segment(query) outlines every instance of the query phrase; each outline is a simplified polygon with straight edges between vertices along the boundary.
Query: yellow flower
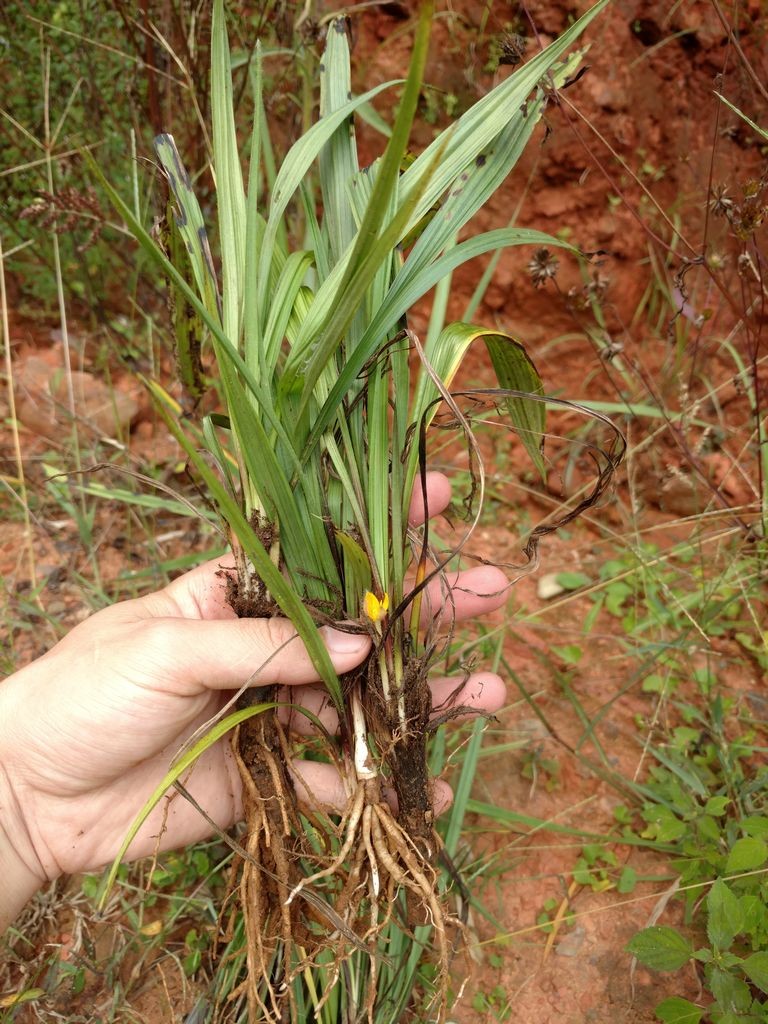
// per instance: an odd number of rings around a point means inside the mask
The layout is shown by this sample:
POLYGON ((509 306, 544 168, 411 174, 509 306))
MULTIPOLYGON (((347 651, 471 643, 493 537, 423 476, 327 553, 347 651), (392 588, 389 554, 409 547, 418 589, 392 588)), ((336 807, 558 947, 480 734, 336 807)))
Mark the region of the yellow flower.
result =
POLYGON ((385 617, 389 607, 389 597, 386 592, 380 600, 377 596, 368 590, 365 595, 363 604, 365 614, 372 622, 377 623, 381 622, 385 617))

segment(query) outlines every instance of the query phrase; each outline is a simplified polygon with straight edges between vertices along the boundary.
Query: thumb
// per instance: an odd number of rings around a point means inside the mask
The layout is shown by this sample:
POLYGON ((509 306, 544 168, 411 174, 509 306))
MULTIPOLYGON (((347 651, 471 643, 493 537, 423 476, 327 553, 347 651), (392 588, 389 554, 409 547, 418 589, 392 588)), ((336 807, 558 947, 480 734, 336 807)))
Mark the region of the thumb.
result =
MULTIPOLYGON (((154 667, 153 674, 166 685, 173 684, 175 690, 191 695, 214 689, 238 689, 244 685, 294 685, 318 682, 319 676, 293 624, 285 618, 247 618, 216 620, 196 620, 176 618, 155 618, 141 622, 143 655, 154 667)), ((370 649, 370 640, 367 635, 324 627, 319 631, 338 674, 349 671, 361 663, 370 649)))

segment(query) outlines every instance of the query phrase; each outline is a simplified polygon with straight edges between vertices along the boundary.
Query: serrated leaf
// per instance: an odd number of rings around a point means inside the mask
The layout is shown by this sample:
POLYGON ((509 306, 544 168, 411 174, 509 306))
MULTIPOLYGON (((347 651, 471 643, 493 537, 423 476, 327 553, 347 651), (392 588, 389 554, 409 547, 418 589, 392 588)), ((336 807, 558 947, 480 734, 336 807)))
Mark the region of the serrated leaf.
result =
POLYGON ((736 936, 744 928, 744 916, 739 899, 725 882, 719 878, 711 888, 707 897, 707 935, 712 944, 722 950, 728 949, 736 936))
POLYGON ((735 873, 757 869, 763 865, 768 858, 768 845, 761 839, 749 836, 737 840, 729 852, 726 862, 725 868, 728 873, 735 873))
POLYGON ((768 993, 768 952, 763 951, 752 954, 741 963, 741 968, 752 983, 763 992, 768 993))
POLYGON ((749 987, 743 980, 735 976, 732 972, 715 967, 709 976, 709 987, 719 1007, 730 1011, 743 1012, 749 1009, 752 999, 749 987))
POLYGON ((679 997, 670 997, 658 1005, 655 1010, 656 1017, 665 1024, 699 1024, 703 1015, 704 1011, 686 999, 679 997))
POLYGON ((722 833, 717 821, 709 815, 703 815, 696 823, 696 827, 700 836, 704 839, 709 841, 716 849, 719 845, 722 833))
POLYGON ((628 944, 627 949, 642 963, 649 968, 660 971, 672 971, 680 969, 693 956, 693 950, 688 940, 675 929, 668 926, 651 926, 637 933, 628 944))

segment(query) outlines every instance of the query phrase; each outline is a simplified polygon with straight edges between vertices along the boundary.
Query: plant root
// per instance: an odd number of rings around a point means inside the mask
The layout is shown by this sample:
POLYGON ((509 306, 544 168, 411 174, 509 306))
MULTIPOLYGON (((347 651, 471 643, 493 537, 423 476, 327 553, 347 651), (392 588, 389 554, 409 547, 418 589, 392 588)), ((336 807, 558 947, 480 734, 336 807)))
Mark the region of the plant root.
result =
MULTIPOLYGON (((320 844, 310 845, 289 772, 290 744, 273 708, 240 724, 231 743, 243 786, 243 800, 247 829, 240 869, 239 894, 243 909, 248 975, 246 983, 250 1021, 278 1024, 298 1018, 293 984, 299 974, 317 964, 320 953, 331 949, 333 958, 321 960, 327 983, 315 1001, 315 1012, 324 1003, 352 950, 365 951, 369 962, 367 990, 361 1010, 373 1022, 383 935, 394 914, 403 913, 397 925, 413 936, 415 927, 430 925, 434 936, 435 994, 431 1019, 444 1020, 451 953, 450 930, 461 923, 450 918, 438 890, 438 876, 434 866, 442 844, 434 830, 426 751, 431 701, 427 681, 427 659, 408 659, 400 684, 384 696, 377 653, 347 681, 347 707, 357 709, 359 722, 348 721, 342 733, 355 749, 344 750, 351 795, 338 827, 327 823, 320 844), (394 812, 381 794, 385 780, 394 788, 399 806, 394 812), (355 755, 372 743, 365 758, 355 755), (361 747, 354 747, 354 738, 362 736, 361 747), (404 906, 396 896, 404 892, 404 906)), ((265 597, 257 582, 250 592, 233 584, 229 597, 239 614, 268 614, 265 597)), ((272 700, 273 688, 248 691, 246 700, 272 700)))

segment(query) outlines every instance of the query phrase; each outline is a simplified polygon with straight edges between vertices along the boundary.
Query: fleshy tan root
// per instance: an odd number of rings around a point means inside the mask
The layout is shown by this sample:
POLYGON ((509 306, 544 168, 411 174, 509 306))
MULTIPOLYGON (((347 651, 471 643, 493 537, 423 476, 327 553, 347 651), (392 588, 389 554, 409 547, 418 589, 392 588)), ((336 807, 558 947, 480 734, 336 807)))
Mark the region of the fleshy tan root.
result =
POLYGON ((426 754, 426 740, 430 701, 425 667, 415 659, 407 667, 401 689, 383 698, 374 663, 370 663, 364 690, 353 695, 364 706, 372 740, 385 764, 399 803, 396 814, 382 797, 379 771, 348 762, 353 786, 347 808, 337 829, 330 825, 325 848, 337 852, 325 854, 307 846, 286 764, 288 747, 275 713, 269 711, 242 724, 232 743, 243 784, 249 860, 243 863, 240 884, 247 942, 248 992, 251 1020, 278 1024, 293 1016, 292 983, 298 973, 315 963, 321 950, 334 950, 334 963, 323 962, 326 998, 343 962, 354 948, 367 952, 370 964, 366 1010, 372 1022, 376 995, 380 936, 398 909, 397 891, 405 891, 406 914, 400 926, 409 931, 425 923, 433 928, 435 968, 433 1015, 444 1020, 445 998, 452 947, 449 934, 458 922, 450 918, 438 890, 437 857, 441 844, 434 828, 426 754), (316 894, 322 883, 323 900, 316 894))

